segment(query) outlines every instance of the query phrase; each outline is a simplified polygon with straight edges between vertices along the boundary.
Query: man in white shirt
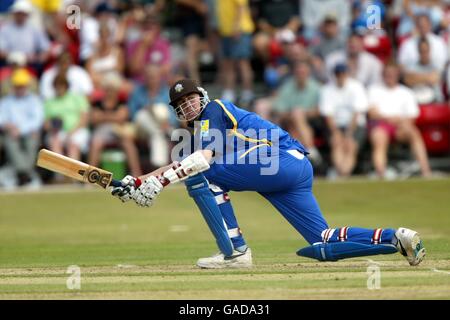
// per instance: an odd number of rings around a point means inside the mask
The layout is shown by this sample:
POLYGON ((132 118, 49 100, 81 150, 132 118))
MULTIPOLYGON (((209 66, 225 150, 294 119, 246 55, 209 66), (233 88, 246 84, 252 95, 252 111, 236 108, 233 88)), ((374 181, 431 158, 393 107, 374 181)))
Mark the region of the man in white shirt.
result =
POLYGON ((33 6, 26 0, 16 0, 10 9, 11 16, 11 20, 4 23, 0 28, 0 61, 6 59, 10 53, 21 53, 26 56, 27 62, 38 70, 40 70, 44 63, 48 60, 50 52, 50 42, 47 35, 29 21, 29 17, 33 10, 33 6))
POLYGON ((50 99, 55 97, 55 91, 53 85, 53 81, 58 74, 66 74, 67 80, 69 84, 69 91, 71 92, 88 96, 93 92, 93 82, 86 70, 79 66, 72 63, 72 59, 69 53, 65 52, 64 51, 58 59, 57 63, 52 67, 43 73, 40 83, 40 91, 41 95, 45 100, 50 99))
POLYGON ((414 36, 406 40, 400 47, 397 60, 402 67, 403 68, 418 64, 420 59, 418 42, 422 38, 426 38, 430 46, 431 62, 433 66, 440 72, 443 72, 448 58, 448 51, 444 40, 439 36, 432 33, 432 28, 430 20, 426 14, 416 16, 416 21, 417 35, 414 36))
POLYGON ((365 141, 365 113, 368 107, 368 103, 365 90, 361 83, 356 80, 349 78, 346 64, 338 64, 334 69, 336 81, 328 84, 322 89, 320 98, 319 107, 321 113, 325 118, 330 133, 331 147, 331 156, 333 165, 340 177, 347 177, 352 173, 356 164, 359 147, 365 141))
POLYGON ((31 82, 32 78, 28 71, 23 68, 18 68, 12 75, 11 82, 13 86, 13 92, 0 100, 0 128, 4 133, 5 151, 11 165, 17 177, 18 183, 21 185, 30 184, 32 180, 37 181, 37 175, 35 171, 35 160, 40 141, 40 133, 44 120, 44 112, 42 103, 38 96, 29 92, 28 88, 31 82))
POLYGON ((411 90, 399 83, 399 79, 400 71, 398 66, 394 64, 389 64, 385 66, 383 74, 384 83, 379 85, 375 85, 369 88, 369 119, 370 139, 373 147, 372 158, 377 175, 382 178, 385 177, 387 162, 387 155, 389 146, 392 142, 396 141, 409 144, 415 157, 419 163, 421 169, 422 175, 426 177, 431 175, 431 171, 428 160, 427 152, 421 135, 414 122, 419 114, 419 109, 417 103, 411 90))
POLYGON ((431 60, 430 49, 430 44, 426 38, 420 38, 418 45, 419 53, 420 57, 418 63, 406 66, 404 69, 404 76, 403 78, 406 85, 412 89, 416 99, 419 104, 427 104, 437 102, 442 102, 444 99, 442 92, 442 72, 435 66, 431 60))

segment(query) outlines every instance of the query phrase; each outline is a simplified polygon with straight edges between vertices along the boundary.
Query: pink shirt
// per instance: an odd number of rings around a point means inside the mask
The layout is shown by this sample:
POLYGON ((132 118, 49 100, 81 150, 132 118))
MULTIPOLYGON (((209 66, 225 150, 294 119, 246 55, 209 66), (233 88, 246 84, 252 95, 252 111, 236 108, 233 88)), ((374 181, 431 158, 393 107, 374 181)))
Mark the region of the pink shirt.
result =
MULTIPOLYGON (((148 47, 147 51, 145 54, 145 65, 152 64, 161 65, 169 64, 171 59, 170 50, 170 44, 167 40, 160 36, 158 36, 152 45, 148 47)), ((133 42, 128 45, 126 50, 128 62, 132 60, 135 54, 140 43, 140 40, 138 40, 133 42)), ((138 82, 143 83, 144 79, 144 68, 142 68, 142 73, 134 76, 133 79, 138 82)))

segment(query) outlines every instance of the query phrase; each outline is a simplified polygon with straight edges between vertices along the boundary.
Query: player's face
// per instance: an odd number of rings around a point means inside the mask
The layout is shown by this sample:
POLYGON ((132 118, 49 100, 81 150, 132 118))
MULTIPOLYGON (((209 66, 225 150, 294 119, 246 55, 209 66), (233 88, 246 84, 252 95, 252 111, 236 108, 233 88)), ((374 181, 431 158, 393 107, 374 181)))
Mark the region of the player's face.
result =
POLYGON ((200 99, 200 95, 196 93, 192 93, 185 96, 181 98, 180 99, 177 105, 176 111, 179 117, 180 118, 187 121, 191 121, 195 119, 200 113, 202 109, 200 99))

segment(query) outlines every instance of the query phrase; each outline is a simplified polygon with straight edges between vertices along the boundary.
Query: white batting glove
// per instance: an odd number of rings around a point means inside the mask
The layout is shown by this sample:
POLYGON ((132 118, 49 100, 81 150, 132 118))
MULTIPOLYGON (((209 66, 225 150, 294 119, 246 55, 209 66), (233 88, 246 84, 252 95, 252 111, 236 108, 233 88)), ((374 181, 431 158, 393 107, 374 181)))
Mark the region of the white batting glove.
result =
POLYGON ((167 179, 172 183, 176 183, 184 180, 191 176, 192 176, 209 169, 210 165, 201 151, 196 151, 184 159, 180 162, 175 162, 172 167, 163 173, 163 177, 167 179))
POLYGON ((138 206, 145 207, 150 207, 153 203, 156 198, 163 189, 164 188, 160 181, 154 176, 151 176, 145 180, 135 191, 132 198, 138 206))
POLYGON ((115 187, 111 190, 111 194, 116 197, 119 198, 122 202, 126 202, 132 199, 136 191, 136 189, 140 184, 140 180, 130 175, 126 175, 121 181, 122 185, 121 187, 115 187))

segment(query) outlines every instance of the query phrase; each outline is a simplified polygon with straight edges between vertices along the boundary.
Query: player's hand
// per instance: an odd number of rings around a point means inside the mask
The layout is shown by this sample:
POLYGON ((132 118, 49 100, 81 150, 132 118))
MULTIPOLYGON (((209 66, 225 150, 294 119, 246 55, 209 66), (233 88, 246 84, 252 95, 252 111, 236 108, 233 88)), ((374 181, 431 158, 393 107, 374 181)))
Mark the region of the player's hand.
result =
POLYGON ((135 191, 132 197, 138 206, 145 207, 150 207, 153 203, 153 202, 163 189, 164 187, 155 176, 151 176, 145 180, 135 191))
POLYGON ((130 175, 128 175, 121 180, 122 186, 118 187, 114 187, 111 192, 112 195, 118 198, 123 202, 126 202, 132 199, 134 194, 136 191, 136 189, 140 183, 140 180, 130 175))

